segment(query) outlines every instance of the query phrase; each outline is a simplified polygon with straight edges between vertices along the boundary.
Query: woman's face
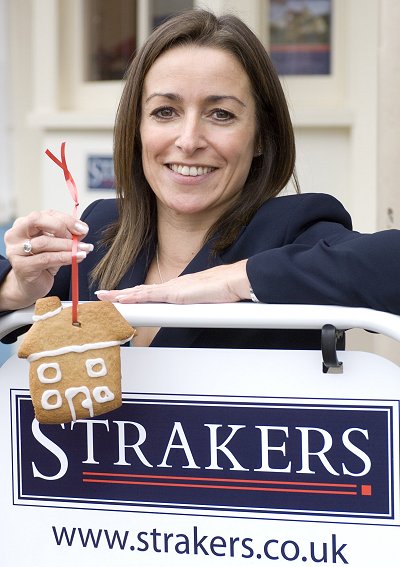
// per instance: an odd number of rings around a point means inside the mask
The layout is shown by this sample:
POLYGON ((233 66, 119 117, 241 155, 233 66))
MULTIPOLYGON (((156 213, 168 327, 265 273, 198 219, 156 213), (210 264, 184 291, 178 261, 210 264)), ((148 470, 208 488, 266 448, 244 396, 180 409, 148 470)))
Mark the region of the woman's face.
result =
POLYGON ((196 215, 214 222, 241 190, 247 177, 255 152, 256 134, 255 105, 248 76, 234 56, 222 50, 208 47, 187 46, 173 48, 159 57, 150 69, 145 79, 142 100, 142 115, 140 127, 142 147, 142 162, 145 175, 157 198, 159 214, 162 210, 181 215, 196 215))

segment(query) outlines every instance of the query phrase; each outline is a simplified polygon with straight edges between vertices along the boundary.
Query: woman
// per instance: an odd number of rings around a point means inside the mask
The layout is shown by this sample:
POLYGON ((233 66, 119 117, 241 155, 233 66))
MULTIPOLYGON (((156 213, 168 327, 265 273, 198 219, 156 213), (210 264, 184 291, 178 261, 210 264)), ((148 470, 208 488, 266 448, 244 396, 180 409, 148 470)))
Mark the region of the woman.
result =
MULTIPOLYGON (((18 219, 6 236, 8 263, 4 262, 0 307, 4 310, 22 308, 49 292, 67 300, 70 292, 71 234, 79 234, 80 241, 80 298, 133 303, 150 302, 195 303, 252 300, 273 303, 319 303, 369 307, 400 313, 396 281, 400 275, 400 260, 390 252, 399 246, 400 236, 395 230, 365 236, 352 231, 350 216, 334 198, 324 195, 294 195, 276 198, 292 177, 296 188, 294 136, 286 103, 278 78, 261 43, 242 21, 232 16, 216 17, 207 11, 194 10, 169 20, 153 33, 130 66, 116 121, 114 160, 118 201, 104 200, 91 204, 78 224, 70 216, 48 210, 18 219)), ((181 346, 318 348, 318 332, 244 330, 140 329, 134 344, 141 346, 181 346)))

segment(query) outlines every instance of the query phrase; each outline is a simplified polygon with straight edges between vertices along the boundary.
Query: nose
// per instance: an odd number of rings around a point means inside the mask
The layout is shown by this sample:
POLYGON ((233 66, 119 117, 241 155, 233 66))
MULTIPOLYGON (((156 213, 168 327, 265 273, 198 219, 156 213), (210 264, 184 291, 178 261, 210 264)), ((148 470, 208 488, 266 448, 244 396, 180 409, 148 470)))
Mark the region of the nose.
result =
POLYGON ((205 131, 201 121, 201 117, 190 114, 183 118, 180 122, 178 134, 174 144, 183 152, 188 155, 192 154, 197 150, 206 146, 207 144, 205 136, 205 131))

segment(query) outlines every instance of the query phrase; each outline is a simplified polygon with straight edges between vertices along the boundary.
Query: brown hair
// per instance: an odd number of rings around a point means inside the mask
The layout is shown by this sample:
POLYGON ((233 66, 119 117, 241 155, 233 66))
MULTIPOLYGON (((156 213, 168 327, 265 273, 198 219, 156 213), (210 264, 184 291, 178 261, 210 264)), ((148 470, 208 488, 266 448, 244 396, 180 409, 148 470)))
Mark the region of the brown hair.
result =
POLYGON ((284 94, 277 74, 263 45, 251 30, 238 18, 232 15, 218 17, 206 10, 190 10, 168 20, 155 30, 138 52, 127 71, 126 82, 118 109, 114 133, 114 163, 119 219, 106 230, 104 243, 109 249, 91 275, 103 289, 114 289, 128 268, 135 260, 143 247, 157 240, 156 199, 146 179, 142 168, 140 130, 141 112, 141 99, 145 76, 157 58, 171 48, 186 45, 207 46, 227 51, 240 61, 250 80, 256 108, 257 138, 262 153, 253 159, 245 185, 235 202, 210 229, 205 240, 215 236, 214 252, 221 251, 233 243, 242 227, 248 222, 262 204, 279 193, 292 177, 297 191, 298 186, 295 170, 295 146, 293 130, 284 94))

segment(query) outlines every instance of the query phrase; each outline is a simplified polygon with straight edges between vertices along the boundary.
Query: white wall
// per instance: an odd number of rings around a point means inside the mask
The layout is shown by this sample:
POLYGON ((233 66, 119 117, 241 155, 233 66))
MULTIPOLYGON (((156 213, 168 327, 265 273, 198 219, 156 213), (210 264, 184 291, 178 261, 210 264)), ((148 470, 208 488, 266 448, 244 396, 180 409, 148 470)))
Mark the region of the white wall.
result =
MULTIPOLYGON (((42 157, 40 151, 41 132, 29 126, 29 114, 32 109, 36 76, 32 56, 32 5, 31 0, 8 0, 9 19, 8 23, 10 46, 9 69, 12 99, 10 107, 10 150, 9 161, 11 169, 11 178, 13 201, 15 205, 15 213, 18 216, 43 207, 42 194, 42 182, 40 174, 40 161, 42 157)), ((42 65, 47 65, 45 60, 42 65)))
POLYGON ((9 110, 10 112, 10 97, 9 78, 10 80, 9 65, 8 18, 8 4, 7 0, 0 0, 0 224, 6 223, 11 219, 13 212, 13 205, 11 175, 11 168, 9 167, 10 153, 9 149, 10 133, 9 110))
POLYGON ((378 95, 378 134, 379 138, 378 153, 378 185, 380 189, 379 197, 380 202, 378 223, 380 228, 400 228, 400 189, 399 184, 400 128, 400 104, 399 100, 400 86, 400 36, 399 32, 400 12, 400 2, 396 0, 383 0, 381 3, 380 22, 379 32, 380 36, 378 56, 379 60, 378 95))
MULTIPOLYGON (((377 222, 380 229, 400 228, 400 198, 399 175, 400 140, 400 103, 399 99, 400 87, 400 36, 399 32, 400 14, 400 2, 396 0, 381 0, 380 5, 378 63, 378 71, 377 90, 378 94, 377 115, 377 185, 379 189, 378 215, 377 222)), ((376 351, 400 364, 400 343, 377 334, 374 338, 374 347, 376 351)), ((399 250, 392 250, 393 255, 399 254, 399 250)))

